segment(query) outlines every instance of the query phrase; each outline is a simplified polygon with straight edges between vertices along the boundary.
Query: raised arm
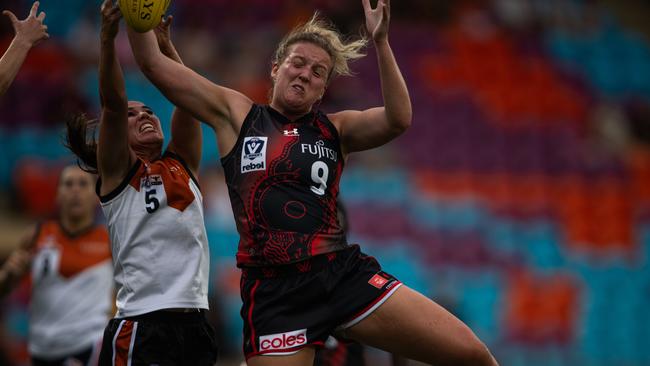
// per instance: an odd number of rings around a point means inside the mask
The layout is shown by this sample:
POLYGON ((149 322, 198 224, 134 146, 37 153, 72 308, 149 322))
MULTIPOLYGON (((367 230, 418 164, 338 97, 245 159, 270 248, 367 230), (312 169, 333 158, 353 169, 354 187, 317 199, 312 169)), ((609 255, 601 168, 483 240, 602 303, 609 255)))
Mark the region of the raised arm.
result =
POLYGON ((123 180, 134 161, 135 156, 128 147, 128 125, 127 121, 128 109, 128 104, 122 71, 116 55, 114 42, 119 30, 119 24, 121 13, 111 0, 105 0, 101 7, 102 22, 100 39, 101 43, 99 70, 99 79, 100 97, 102 108, 101 112, 97 152, 97 159, 99 174, 102 181, 101 194, 104 195, 114 190, 123 180))
POLYGON ((129 28, 129 37, 134 56, 143 72, 154 85, 175 105, 186 110, 196 118, 212 126, 217 134, 217 139, 220 151, 225 152, 230 151, 236 142, 241 125, 253 102, 247 97, 236 91, 216 85, 187 67, 164 56, 156 43, 156 38, 153 31, 138 33, 129 28))
MULTIPOLYGON (((172 116, 171 131, 172 137, 168 149, 182 157, 196 178, 199 168, 202 150, 202 132, 200 122, 192 117, 190 113, 181 108, 175 108, 172 116)), ((171 24, 174 16, 170 16, 163 18, 161 22, 154 30, 158 43, 159 48, 164 55, 180 64, 184 64, 171 40, 170 31, 171 24)))
POLYGON ((9 86, 14 80, 30 49, 42 40, 49 38, 47 31, 47 26, 43 24, 46 13, 42 12, 37 16, 39 1, 33 3, 30 13, 27 18, 21 21, 9 10, 4 10, 3 14, 9 18, 15 31, 15 35, 9 47, 0 60, 0 96, 4 95, 9 86))
POLYGON ((341 137, 344 153, 366 150, 383 145, 401 134, 410 126, 412 117, 411 103, 407 87, 388 41, 388 34, 390 15, 390 0, 379 0, 377 6, 373 9, 370 4, 370 0, 362 0, 366 21, 366 26, 372 37, 377 54, 384 106, 363 111, 343 111, 330 116, 331 120, 337 127, 341 137))
POLYGON ((33 256, 32 252, 36 228, 31 228, 23 237, 18 247, 14 250, 13 250, 8 258, 0 268, 0 298, 2 298, 11 292, 11 291, 21 280, 26 274, 30 267, 33 256))

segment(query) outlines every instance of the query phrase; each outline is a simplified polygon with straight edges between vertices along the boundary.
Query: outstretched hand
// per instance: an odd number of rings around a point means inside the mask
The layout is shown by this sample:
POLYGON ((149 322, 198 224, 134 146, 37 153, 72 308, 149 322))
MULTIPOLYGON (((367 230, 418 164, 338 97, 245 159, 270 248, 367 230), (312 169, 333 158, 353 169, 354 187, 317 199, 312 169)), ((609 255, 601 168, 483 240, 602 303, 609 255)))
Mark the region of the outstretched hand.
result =
POLYGON ((37 15, 40 3, 36 0, 33 4, 29 14, 24 20, 19 20, 14 13, 8 10, 3 10, 3 15, 7 16, 10 20, 15 33, 15 38, 26 43, 30 47, 32 47, 41 41, 49 38, 49 34, 47 32, 47 26, 43 24, 46 14, 42 11, 37 15))
POLYGON ((171 40, 170 30, 173 19, 172 15, 162 17, 161 21, 158 26, 155 27, 154 30, 159 48, 164 55, 182 64, 182 61, 171 40))
POLYGON ((100 8, 101 12, 101 36, 102 40, 112 40, 116 37, 119 30, 119 22, 122 17, 122 14, 118 6, 114 6, 113 0, 104 0, 100 8))
POLYGON ((160 23, 154 28, 154 32, 156 36, 158 43, 159 47, 162 49, 169 47, 172 45, 170 33, 171 24, 173 20, 173 15, 163 16, 160 23))
POLYGON ((390 0, 377 0, 377 4, 375 8, 371 7, 370 0, 362 0, 362 3, 364 10, 366 22, 366 28, 374 42, 383 41, 387 39, 390 19, 390 0))

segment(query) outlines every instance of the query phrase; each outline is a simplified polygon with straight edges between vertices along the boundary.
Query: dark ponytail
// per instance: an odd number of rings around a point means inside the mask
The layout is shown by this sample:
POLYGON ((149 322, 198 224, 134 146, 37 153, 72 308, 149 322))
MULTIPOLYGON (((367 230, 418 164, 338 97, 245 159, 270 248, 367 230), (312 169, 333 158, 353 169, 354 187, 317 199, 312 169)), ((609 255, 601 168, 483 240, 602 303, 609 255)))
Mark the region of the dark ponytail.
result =
POLYGON ((66 120, 66 132, 64 146, 77 156, 79 168, 89 173, 98 174, 97 153, 97 142, 95 138, 95 131, 98 124, 98 120, 89 120, 85 114, 79 114, 66 120))

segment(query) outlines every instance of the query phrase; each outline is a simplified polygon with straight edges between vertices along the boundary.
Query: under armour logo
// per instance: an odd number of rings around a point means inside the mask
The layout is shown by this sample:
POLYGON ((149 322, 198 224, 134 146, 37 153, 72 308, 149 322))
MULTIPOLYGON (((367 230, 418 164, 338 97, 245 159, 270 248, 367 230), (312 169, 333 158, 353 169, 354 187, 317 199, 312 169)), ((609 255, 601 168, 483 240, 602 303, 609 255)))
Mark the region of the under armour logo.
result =
POLYGON ((294 128, 294 129, 290 131, 288 130, 284 130, 284 136, 291 137, 298 137, 299 135, 298 128, 294 128))

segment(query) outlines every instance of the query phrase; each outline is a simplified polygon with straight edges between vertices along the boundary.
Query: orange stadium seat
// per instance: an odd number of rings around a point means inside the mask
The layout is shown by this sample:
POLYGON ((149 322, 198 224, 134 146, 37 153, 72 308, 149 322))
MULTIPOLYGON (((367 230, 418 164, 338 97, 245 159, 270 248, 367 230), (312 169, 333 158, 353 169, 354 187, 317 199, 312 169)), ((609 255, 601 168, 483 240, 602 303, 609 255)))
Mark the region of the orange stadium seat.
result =
POLYGON ((60 168, 59 166, 52 167, 43 161, 27 159, 18 164, 13 174, 14 180, 14 185, 17 190, 17 196, 22 204, 25 213, 31 217, 38 218, 43 218, 52 215, 56 210, 56 204, 55 199, 60 168))
POLYGON ((506 297, 505 321, 506 337, 515 342, 526 344, 566 344, 572 340, 577 323, 578 288, 573 278, 567 275, 559 274, 537 277, 523 269, 510 272, 506 297))

